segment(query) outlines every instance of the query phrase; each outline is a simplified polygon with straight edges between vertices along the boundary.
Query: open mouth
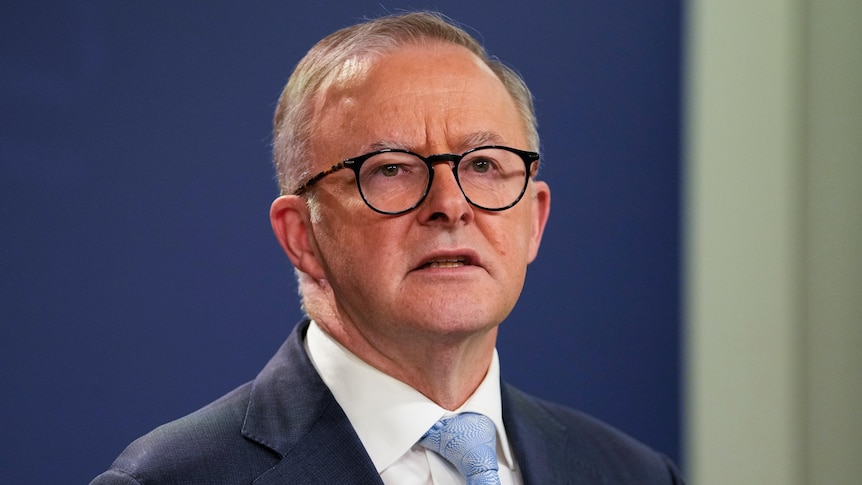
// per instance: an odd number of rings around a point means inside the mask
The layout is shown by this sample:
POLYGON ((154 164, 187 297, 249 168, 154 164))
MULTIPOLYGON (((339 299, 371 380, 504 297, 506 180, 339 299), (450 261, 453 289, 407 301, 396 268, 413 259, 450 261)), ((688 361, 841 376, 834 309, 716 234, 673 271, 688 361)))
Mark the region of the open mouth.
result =
POLYGON ((428 262, 422 265, 419 269, 434 268, 454 268, 464 266, 469 264, 466 258, 461 257, 459 258, 450 258, 434 260, 428 262))

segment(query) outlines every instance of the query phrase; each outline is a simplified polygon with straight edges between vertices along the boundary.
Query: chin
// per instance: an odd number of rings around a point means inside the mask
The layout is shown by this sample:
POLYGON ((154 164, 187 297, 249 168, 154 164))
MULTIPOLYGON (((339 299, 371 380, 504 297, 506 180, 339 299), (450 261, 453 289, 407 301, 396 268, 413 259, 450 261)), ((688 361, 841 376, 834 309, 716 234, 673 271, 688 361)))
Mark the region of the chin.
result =
POLYGON ((477 308, 473 305, 460 305, 456 303, 451 302, 443 308, 435 308, 431 306, 425 309, 420 321, 415 321, 414 328, 421 328, 433 334, 448 335, 453 337, 470 335, 491 330, 497 327, 505 318, 511 309, 504 312, 499 310, 495 311, 488 308, 477 308))

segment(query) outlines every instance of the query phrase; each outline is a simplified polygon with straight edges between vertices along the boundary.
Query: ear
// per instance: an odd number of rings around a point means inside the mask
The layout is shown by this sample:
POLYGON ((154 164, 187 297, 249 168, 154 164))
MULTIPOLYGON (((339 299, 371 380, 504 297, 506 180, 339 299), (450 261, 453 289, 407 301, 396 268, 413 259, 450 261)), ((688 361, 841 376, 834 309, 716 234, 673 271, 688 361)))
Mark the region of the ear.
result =
POLYGON ((537 256, 543 234, 549 215, 551 198, 550 189, 547 183, 533 180, 532 215, 529 249, 529 257, 528 261, 532 262, 537 256))
POLYGON ((318 256, 316 243, 311 225, 309 212, 305 201, 302 197, 291 195, 283 195, 274 200, 271 206, 270 215, 271 224, 276 237, 288 257, 296 268, 309 275, 316 280, 324 279, 324 274, 318 256))

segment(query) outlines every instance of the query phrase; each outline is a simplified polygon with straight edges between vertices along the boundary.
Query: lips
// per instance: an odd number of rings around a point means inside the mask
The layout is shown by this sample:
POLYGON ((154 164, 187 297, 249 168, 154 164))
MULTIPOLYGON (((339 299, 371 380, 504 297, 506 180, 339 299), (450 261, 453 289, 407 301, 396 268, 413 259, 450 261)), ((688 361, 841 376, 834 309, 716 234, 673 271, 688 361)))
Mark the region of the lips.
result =
POLYGON ((420 269, 431 268, 453 268, 463 266, 467 264, 466 258, 449 258, 445 259, 435 260, 427 262, 420 267, 420 269))
POLYGON ((480 266, 479 259, 475 253, 469 250, 463 250, 459 251, 451 251, 443 253, 430 254, 424 258, 415 270, 432 269, 444 269, 457 268, 467 266, 480 266))

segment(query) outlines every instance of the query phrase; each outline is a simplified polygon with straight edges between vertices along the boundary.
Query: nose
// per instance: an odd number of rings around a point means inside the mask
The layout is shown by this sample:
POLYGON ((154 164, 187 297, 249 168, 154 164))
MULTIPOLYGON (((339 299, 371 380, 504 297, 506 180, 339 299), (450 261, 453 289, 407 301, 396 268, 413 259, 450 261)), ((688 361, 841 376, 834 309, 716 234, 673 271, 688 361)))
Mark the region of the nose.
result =
POLYGON ((433 175, 433 180, 426 198, 420 206, 418 215, 422 223, 451 225, 461 222, 471 222, 475 214, 472 206, 467 200, 462 191, 455 176, 452 162, 446 161, 441 161, 432 165, 433 175))

